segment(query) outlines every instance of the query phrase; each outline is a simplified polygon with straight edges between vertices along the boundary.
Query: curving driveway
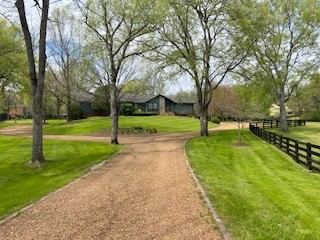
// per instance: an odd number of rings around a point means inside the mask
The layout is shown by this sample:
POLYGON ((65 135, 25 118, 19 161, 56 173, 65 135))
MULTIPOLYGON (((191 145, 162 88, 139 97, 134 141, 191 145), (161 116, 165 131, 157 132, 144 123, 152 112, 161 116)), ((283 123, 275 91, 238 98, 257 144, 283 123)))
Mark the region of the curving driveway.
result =
MULTIPOLYGON (((28 209, 18 216, 0 225, 0 239, 138 239, 221 239, 221 236, 192 178, 187 166, 183 148, 184 142, 195 134, 154 134, 156 135, 133 136, 120 136, 119 141, 128 147, 107 164, 83 177, 28 209)), ((50 138, 67 140, 96 141, 108 141, 108 137, 80 136, 44 136, 50 138)), ((0 134, 9 135, 30 136, 30 128, 24 130, 23 134, 9 128, 0 130, 0 134)), ((223 125, 215 130, 235 127, 223 125)))

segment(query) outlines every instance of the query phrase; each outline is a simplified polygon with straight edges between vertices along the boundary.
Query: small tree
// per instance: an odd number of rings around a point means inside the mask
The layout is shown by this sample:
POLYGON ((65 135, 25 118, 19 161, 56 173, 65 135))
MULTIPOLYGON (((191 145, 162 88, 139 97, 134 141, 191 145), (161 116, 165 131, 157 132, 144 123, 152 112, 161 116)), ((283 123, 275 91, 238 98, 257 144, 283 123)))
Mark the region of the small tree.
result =
POLYGON ((23 110, 18 108, 13 108, 15 109, 11 109, 8 113, 8 115, 12 120, 13 118, 16 124, 17 118, 18 118, 22 116, 23 114, 23 110))

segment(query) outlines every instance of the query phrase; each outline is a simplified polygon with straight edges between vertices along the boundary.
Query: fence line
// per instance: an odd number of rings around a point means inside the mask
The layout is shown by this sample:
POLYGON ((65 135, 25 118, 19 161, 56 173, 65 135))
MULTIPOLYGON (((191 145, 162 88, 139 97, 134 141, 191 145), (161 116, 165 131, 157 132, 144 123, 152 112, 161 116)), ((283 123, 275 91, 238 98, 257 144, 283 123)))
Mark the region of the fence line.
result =
MULTIPOLYGON (((278 120, 260 120, 262 121, 257 121, 252 123, 256 126, 254 127, 271 128, 278 128, 280 125, 280 121, 278 120)), ((304 120, 287 120, 288 127, 295 126, 304 126, 306 125, 306 121, 304 120)))
POLYGON ((301 164, 305 166, 309 169, 315 171, 320 172, 320 146, 309 143, 301 142, 297 140, 293 139, 271 132, 267 131, 252 124, 250 124, 250 131, 257 136, 266 141, 274 145, 281 150, 286 153, 293 158, 296 162, 301 164))

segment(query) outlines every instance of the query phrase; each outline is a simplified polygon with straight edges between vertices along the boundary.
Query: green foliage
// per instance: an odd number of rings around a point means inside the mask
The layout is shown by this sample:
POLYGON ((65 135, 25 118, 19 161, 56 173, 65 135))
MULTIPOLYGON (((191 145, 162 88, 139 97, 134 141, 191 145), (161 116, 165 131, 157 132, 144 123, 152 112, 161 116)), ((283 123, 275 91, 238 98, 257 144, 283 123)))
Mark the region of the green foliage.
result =
POLYGON ((83 111, 79 103, 72 103, 71 106, 71 119, 74 120, 78 120, 83 118, 84 117, 83 115, 83 111))
POLYGON ((220 124, 221 120, 219 118, 215 117, 211 117, 211 119, 210 119, 212 123, 220 124))
POLYGON ((134 111, 132 115, 135 116, 154 116, 159 114, 155 112, 144 112, 140 110, 141 111, 137 110, 135 111, 134 111))
POLYGON ((24 46, 23 39, 19 32, 18 26, 11 26, 7 21, 0 17, 0 90, 1 88, 0 97, 5 87, 10 87, 16 90, 16 92, 23 89, 28 92, 28 83, 27 79, 28 75, 28 66, 24 46))
POLYGON ((298 164, 290 157, 280 151, 276 147, 261 140, 247 131, 243 134, 243 140, 250 146, 242 147, 233 146, 237 141, 237 131, 220 131, 208 138, 195 138, 189 141, 186 146, 191 165, 198 176, 210 199, 214 204, 219 215, 234 239, 320 239, 318 233, 320 229, 320 220, 318 216, 320 209, 319 181, 320 175, 310 172, 298 164))
POLYGON ((44 153, 46 160, 41 169, 29 164, 31 148, 31 139, 23 138, 18 138, 0 137, 0 150, 2 153, 0 157, 0 219, 11 213, 12 213, 37 200, 43 196, 63 186, 87 172, 91 166, 109 158, 122 148, 120 146, 113 146, 100 143, 70 141, 44 140, 44 153))
POLYGON ((132 104, 122 104, 121 107, 121 115, 128 116, 134 115, 133 114, 133 108, 132 104))

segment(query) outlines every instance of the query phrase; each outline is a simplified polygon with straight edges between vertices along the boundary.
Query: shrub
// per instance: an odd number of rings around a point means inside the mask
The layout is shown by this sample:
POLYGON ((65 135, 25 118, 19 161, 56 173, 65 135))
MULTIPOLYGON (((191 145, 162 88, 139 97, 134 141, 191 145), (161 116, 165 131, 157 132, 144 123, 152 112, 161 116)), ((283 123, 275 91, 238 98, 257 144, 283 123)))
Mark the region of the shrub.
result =
POLYGON ((74 104, 71 104, 71 114, 70 112, 71 118, 72 120, 76 120, 84 118, 83 113, 83 111, 80 105, 81 104, 76 103, 72 103, 74 104))
POLYGON ((211 122, 213 123, 220 124, 221 120, 219 118, 215 117, 211 117, 211 122))
POLYGON ((134 111, 132 115, 135 116, 150 116, 159 115, 155 112, 144 112, 140 110, 141 111, 134 111))
POLYGON ((133 108, 132 104, 122 104, 121 107, 121 112, 120 110, 121 115, 127 116, 131 116, 133 113, 133 108))

